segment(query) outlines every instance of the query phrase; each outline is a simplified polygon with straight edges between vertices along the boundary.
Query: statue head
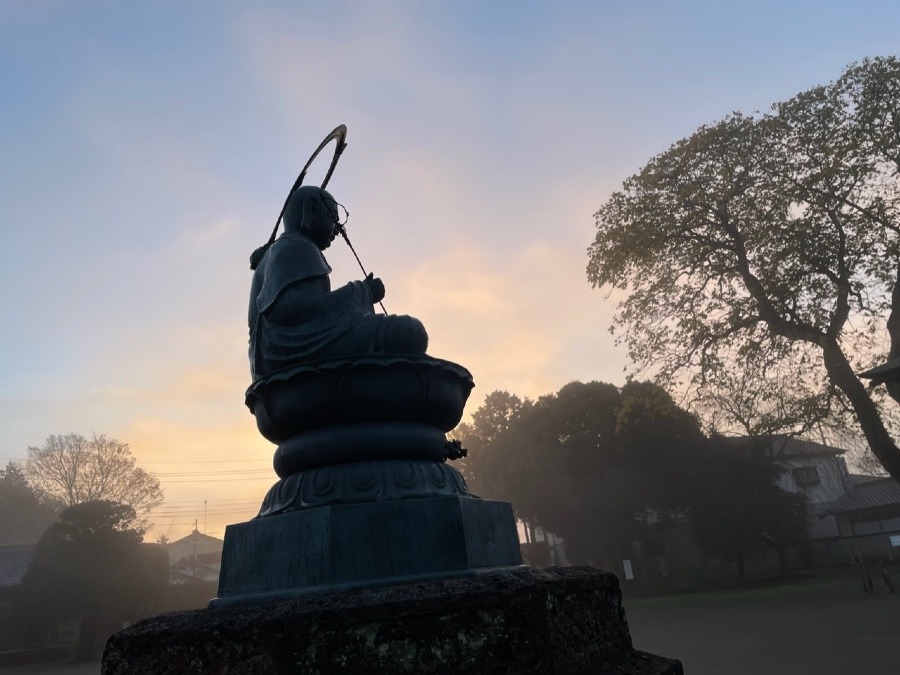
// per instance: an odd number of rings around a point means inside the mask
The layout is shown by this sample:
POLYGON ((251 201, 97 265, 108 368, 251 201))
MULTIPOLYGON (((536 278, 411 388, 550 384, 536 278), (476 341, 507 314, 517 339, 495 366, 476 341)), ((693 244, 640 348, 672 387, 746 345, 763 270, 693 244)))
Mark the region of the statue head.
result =
POLYGON ((339 224, 338 205, 332 195, 322 188, 315 186, 301 186, 294 191, 289 200, 283 215, 283 221, 286 232, 294 232, 301 233, 309 237, 322 250, 328 247, 338 233, 339 224))

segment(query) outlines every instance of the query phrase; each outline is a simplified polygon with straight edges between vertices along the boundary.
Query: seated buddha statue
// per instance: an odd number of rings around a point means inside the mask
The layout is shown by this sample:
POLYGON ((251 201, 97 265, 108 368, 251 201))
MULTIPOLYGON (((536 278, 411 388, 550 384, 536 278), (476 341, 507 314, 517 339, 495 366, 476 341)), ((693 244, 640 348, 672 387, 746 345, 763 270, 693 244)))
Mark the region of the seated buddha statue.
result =
POLYGON ((249 305, 249 354, 252 376, 255 381, 279 370, 319 359, 360 355, 389 354, 421 355, 426 351, 428 339, 424 326, 419 320, 409 316, 376 314, 373 306, 384 298, 385 290, 382 280, 370 274, 363 280, 352 281, 332 291, 329 276, 332 270, 322 253, 341 231, 338 204, 326 190, 313 186, 303 186, 294 191, 283 214, 284 233, 270 244, 257 264, 252 281, 249 305))

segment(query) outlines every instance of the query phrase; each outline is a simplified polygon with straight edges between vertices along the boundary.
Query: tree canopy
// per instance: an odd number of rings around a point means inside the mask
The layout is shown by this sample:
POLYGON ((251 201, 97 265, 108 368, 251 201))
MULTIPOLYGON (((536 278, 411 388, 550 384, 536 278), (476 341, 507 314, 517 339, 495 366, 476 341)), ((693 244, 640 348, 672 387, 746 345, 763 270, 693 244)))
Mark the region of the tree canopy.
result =
POLYGON ((0 514, 13 514, 0 519, 0 544, 30 543, 37 541, 42 534, 55 520, 61 508, 60 504, 43 498, 34 491, 27 481, 23 469, 10 460, 5 470, 0 470, 0 514))
POLYGON ((764 449, 754 450, 753 443, 729 443, 723 438, 714 436, 699 461, 696 487, 686 502, 690 516, 691 531, 695 540, 707 554, 716 554, 737 564, 739 578, 743 581, 745 571, 744 560, 766 548, 772 548, 778 553, 783 575, 787 570, 785 547, 802 541, 808 533, 807 500, 804 493, 789 493, 780 488, 778 480, 783 470, 764 449))
MULTIPOLYGON (((455 429, 455 434, 466 448, 485 448, 500 434, 507 431, 516 418, 525 410, 529 410, 532 404, 529 399, 522 400, 517 396, 506 391, 498 390, 487 395, 481 406, 473 413, 471 423, 462 423, 455 429)), ((482 489, 485 453, 475 451, 457 461, 455 465, 464 477, 470 490, 478 494, 482 489)))
POLYGON ((163 501, 163 493, 158 478, 152 473, 138 467, 128 444, 106 436, 94 434, 89 440, 79 434, 51 435, 42 447, 29 447, 26 473, 29 480, 41 492, 70 506, 87 502, 105 500, 129 505, 141 516, 163 501))
POLYGON ((596 563, 612 568, 633 555, 635 542, 651 542, 676 518, 688 515, 695 540, 705 552, 736 562, 741 575, 744 560, 765 548, 774 547, 785 566, 785 546, 801 541, 808 528, 804 495, 784 492, 777 482, 782 472, 765 438, 707 439, 694 416, 677 405, 665 390, 654 383, 632 381, 621 387, 599 382, 574 382, 531 403, 505 391, 493 392, 473 415, 473 422, 458 429, 469 452, 467 469, 481 496, 511 501, 518 519, 565 538, 567 554, 573 562, 596 563))
POLYGON ((81 648, 85 657, 90 657, 94 639, 104 620, 111 626, 120 626, 122 621, 149 615, 158 609, 168 583, 168 559, 163 548, 142 544, 143 532, 133 508, 127 505, 101 500, 76 504, 66 509, 41 537, 22 583, 21 601, 24 605, 23 614, 33 621, 51 617, 80 619, 81 625, 81 648))
POLYGON ((648 517, 660 518, 683 502, 688 484, 683 478, 705 439, 694 417, 676 406, 664 389, 649 383, 632 382, 621 388, 599 382, 572 382, 554 394, 545 396, 531 404, 505 392, 494 392, 473 416, 473 434, 463 438, 478 469, 477 484, 481 496, 510 500, 519 518, 565 538, 569 555, 574 561, 603 563, 610 566, 630 556, 631 544, 640 538, 648 517))
POLYGON ((587 278, 594 286, 625 291, 614 324, 639 373, 655 367, 659 383, 691 390, 698 410, 715 411, 714 422, 765 433, 845 429, 856 424, 879 461, 896 478, 900 478, 900 452, 888 430, 897 408, 863 385, 856 373, 900 355, 900 60, 889 56, 852 64, 837 81, 805 91, 756 117, 735 113, 720 122, 702 127, 653 159, 609 198, 596 214, 597 235, 588 252, 587 278))

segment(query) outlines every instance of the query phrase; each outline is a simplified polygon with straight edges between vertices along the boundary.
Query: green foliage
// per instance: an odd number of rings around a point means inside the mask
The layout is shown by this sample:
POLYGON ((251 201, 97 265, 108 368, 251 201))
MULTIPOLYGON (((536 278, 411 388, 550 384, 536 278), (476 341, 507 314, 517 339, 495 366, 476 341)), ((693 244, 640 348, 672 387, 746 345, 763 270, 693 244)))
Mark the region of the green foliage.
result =
POLYGON ((0 520, 0 544, 30 543, 36 541, 51 523, 55 520, 60 508, 58 504, 40 497, 27 482, 23 470, 13 462, 9 462, 5 470, 0 470, 0 514, 5 514, 0 520))
MULTIPOLYGON (((565 538, 572 561, 612 564, 629 556, 632 542, 642 537, 648 517, 661 518, 684 502, 683 483, 673 479, 673 472, 686 465, 705 440, 694 417, 679 408, 661 388, 649 383, 630 383, 621 389, 601 382, 574 382, 532 404, 522 405, 514 416, 486 414, 477 419, 502 421, 502 426, 481 432, 489 441, 469 448, 481 468, 480 483, 482 496, 510 500, 520 518, 565 538)), ((488 397, 491 406, 510 395, 488 397)))
POLYGON ((738 562, 739 572, 743 578, 743 561, 748 557, 770 547, 783 552, 785 546, 798 543, 807 536, 808 526, 805 494, 785 492, 777 483, 782 470, 769 457, 761 453, 746 452, 720 438, 712 442, 702 462, 690 503, 690 519, 693 536, 706 553, 720 555, 723 559, 738 562))
POLYGON ((665 390, 650 382, 630 382, 620 388, 601 382, 571 382, 554 394, 526 403, 506 392, 493 392, 475 414, 467 439, 471 455, 479 467, 478 482, 482 496, 510 501, 520 519, 565 538, 567 553, 573 562, 593 562, 612 568, 632 555, 632 543, 647 539, 672 517, 689 514, 697 543, 708 553, 739 561, 768 547, 783 548, 804 538, 807 526, 804 496, 785 492, 776 483, 781 472, 770 453, 755 452, 753 443, 729 444, 720 438, 706 439, 693 415, 679 407, 665 390))
MULTIPOLYGON (((506 431, 511 423, 520 415, 523 409, 527 410, 532 404, 528 399, 522 400, 517 396, 504 391, 495 391, 487 395, 482 405, 474 412, 471 423, 460 424, 455 431, 455 435, 465 448, 483 448, 490 444, 498 434, 506 431)), ((482 462, 484 454, 476 451, 456 462, 455 466, 462 473, 471 492, 479 493, 482 489, 482 462)))
POLYGON ((849 67, 837 81, 801 93, 757 118, 736 114, 705 127, 653 158, 596 212, 597 236, 589 249, 588 280, 595 286, 626 291, 614 323, 639 373, 653 365, 663 385, 687 385, 696 395, 697 409, 721 427, 753 433, 804 432, 813 429, 844 429, 855 419, 876 455, 894 476, 900 475, 900 452, 885 431, 883 402, 869 395, 854 373, 886 360, 885 328, 892 342, 889 356, 900 355, 900 286, 900 60, 892 57, 867 60, 849 67))
POLYGON ((123 620, 131 620, 154 613, 164 601, 168 579, 168 557, 160 546, 142 544, 143 535, 132 507, 108 501, 92 501, 68 507, 40 539, 22 584, 20 600, 23 604, 21 610, 31 621, 78 618, 81 622, 83 639, 89 651, 95 633, 102 625, 119 626, 123 620))

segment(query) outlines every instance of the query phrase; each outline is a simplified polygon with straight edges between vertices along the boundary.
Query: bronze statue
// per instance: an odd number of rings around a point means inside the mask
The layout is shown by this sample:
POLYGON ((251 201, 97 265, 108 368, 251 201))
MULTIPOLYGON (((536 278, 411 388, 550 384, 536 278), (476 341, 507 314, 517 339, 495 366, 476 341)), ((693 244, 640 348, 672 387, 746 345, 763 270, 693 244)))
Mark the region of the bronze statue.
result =
POLYGON ((296 597, 323 590, 392 583, 411 579, 474 574, 476 569, 503 570, 521 563, 513 511, 509 503, 485 501, 469 493, 462 475, 446 461, 466 456, 465 448, 445 435, 458 425, 474 381, 464 366, 425 354, 428 338, 422 323, 412 317, 375 314, 374 307, 385 296, 384 284, 359 263, 364 277, 332 291, 329 275, 332 270, 322 254, 340 234, 356 256, 346 232, 342 208, 325 188, 345 145, 346 127, 340 125, 320 144, 291 188, 268 242, 251 255, 252 280, 249 313, 252 382, 244 397, 261 434, 276 446, 272 465, 279 478, 264 497, 256 520, 230 527, 226 533, 218 597, 210 607, 296 597), (306 169, 330 141, 337 141, 332 164, 321 186, 302 186, 306 169), (283 220, 284 233, 276 237, 283 220))
MULTIPOLYGON (((288 481, 286 487, 299 485, 304 471, 355 461, 409 459, 422 460, 425 466, 459 456, 464 452, 457 442, 449 442, 444 435, 458 423, 473 383, 471 375, 464 367, 426 355, 428 336, 422 323, 413 317, 375 313, 374 307, 386 294, 383 281, 366 271, 349 240, 345 227, 347 212, 325 188, 346 145, 346 127, 342 125, 329 134, 312 155, 288 194, 268 242, 251 255, 252 278, 249 307, 249 352, 252 382, 244 398, 263 436, 278 445, 273 462, 277 473, 288 481), (332 290, 329 276, 332 270, 322 253, 340 234, 359 262, 364 278, 332 290), (302 185, 308 167, 330 141, 337 141, 331 165, 321 186, 302 185), (282 222, 285 232, 275 238, 282 222)), ((460 477, 448 469, 450 490, 465 490, 460 477)), ((285 508, 283 485, 277 489, 279 509, 285 508)))
POLYGON ((332 292, 329 277, 332 270, 322 254, 344 227, 339 215, 339 205, 325 189, 314 186, 301 186, 292 192, 283 214, 284 233, 267 248, 255 269, 250 292, 249 314, 251 371, 254 381, 280 369, 321 358, 379 354, 397 354, 420 355, 426 352, 428 338, 424 326, 413 317, 375 314, 373 306, 384 298, 385 290, 382 281, 370 273, 363 281, 352 281, 332 292))

